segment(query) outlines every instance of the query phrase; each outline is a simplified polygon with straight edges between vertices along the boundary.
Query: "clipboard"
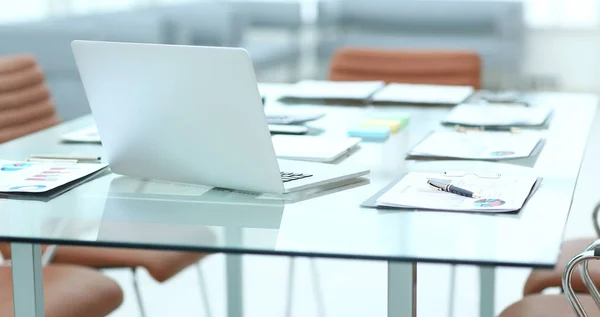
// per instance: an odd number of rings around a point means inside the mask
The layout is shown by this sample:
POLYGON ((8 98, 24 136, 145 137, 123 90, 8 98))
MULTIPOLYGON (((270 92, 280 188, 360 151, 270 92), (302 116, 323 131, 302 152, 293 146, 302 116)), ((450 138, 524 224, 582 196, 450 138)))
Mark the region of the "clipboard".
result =
MULTIPOLYGON (((547 140, 543 137, 540 137, 540 139, 527 157, 520 156, 516 157, 508 157, 486 158, 476 157, 470 158, 450 156, 445 156, 413 154, 413 150, 428 139, 430 136, 439 131, 431 131, 420 141, 410 149, 407 153, 405 157, 408 160, 463 160, 467 161, 471 160, 482 161, 504 161, 519 160, 533 158, 537 158, 541 152, 547 140)), ((457 132, 473 133, 484 132, 479 130, 472 130, 466 131, 462 130, 457 132)), ((508 131, 513 134, 518 134, 518 131, 508 131)))
MULTIPOLYGON (((425 211, 441 211, 439 210, 435 210, 412 208, 407 208, 383 206, 377 205, 377 200, 392 188, 405 177, 409 173, 404 173, 377 192, 362 203, 359 207, 383 210, 414 211, 418 210, 425 211)), ((493 178, 500 178, 502 174, 498 173, 468 172, 447 171, 441 174, 446 177, 462 177, 468 174, 473 174, 480 177, 493 178)), ((527 204, 530 199, 541 186, 543 179, 542 177, 538 177, 531 189, 521 209, 510 212, 502 212, 502 214, 515 214, 520 212, 527 204)), ((499 214, 497 213, 481 212, 473 211, 450 211, 453 212, 483 214, 499 214)))
POLYGON ((472 129, 482 131, 513 131, 517 130, 526 129, 535 131, 540 130, 544 130, 548 129, 552 120, 554 116, 554 110, 551 110, 547 117, 542 124, 537 125, 523 124, 499 125, 475 125, 467 124, 463 123, 459 124, 455 122, 451 122, 442 120, 440 125, 447 126, 454 126, 457 130, 462 129, 470 130, 472 129))
MULTIPOLYGON (((545 118, 540 123, 520 122, 516 119, 511 123, 486 123, 478 124, 470 123, 459 120, 448 120, 452 113, 452 112, 445 118, 441 122, 442 125, 447 126, 453 126, 467 128, 467 129, 472 128, 488 131, 505 131, 515 129, 523 129, 542 130, 548 128, 554 115, 554 109, 537 108, 536 110, 545 111, 545 118)), ((463 107, 471 107, 479 109, 485 109, 486 105, 480 105, 472 103, 465 103, 463 107)), ((524 106, 505 106, 506 110, 514 109, 512 107, 522 107, 524 106)), ((492 107, 499 104, 491 103, 487 103, 492 107)), ((525 106, 524 108, 526 108, 533 111, 534 108, 525 106)), ((495 111, 501 111, 504 109, 495 109, 495 111)), ((461 105, 457 106, 461 108, 461 105)), ((490 114, 493 118, 493 114, 490 114)))

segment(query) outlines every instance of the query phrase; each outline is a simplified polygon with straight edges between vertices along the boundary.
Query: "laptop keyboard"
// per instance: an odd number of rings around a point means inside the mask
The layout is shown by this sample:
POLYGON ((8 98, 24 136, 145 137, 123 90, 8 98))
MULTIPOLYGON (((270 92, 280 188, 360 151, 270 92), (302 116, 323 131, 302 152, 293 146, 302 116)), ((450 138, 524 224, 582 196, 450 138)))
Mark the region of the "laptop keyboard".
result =
POLYGON ((281 174, 282 180, 284 183, 288 182, 305 178, 312 177, 313 175, 297 173, 293 173, 283 172, 282 170, 281 174))

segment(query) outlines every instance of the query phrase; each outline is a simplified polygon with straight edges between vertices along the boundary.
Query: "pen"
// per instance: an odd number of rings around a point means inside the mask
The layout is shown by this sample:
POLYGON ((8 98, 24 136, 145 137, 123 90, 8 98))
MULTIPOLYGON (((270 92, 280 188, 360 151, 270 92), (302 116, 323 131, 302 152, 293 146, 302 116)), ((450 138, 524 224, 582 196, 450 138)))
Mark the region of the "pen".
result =
POLYGON ((30 159, 56 160, 64 160, 85 161, 100 161, 102 157, 94 156, 81 156, 59 155, 55 155, 47 154, 41 155, 30 155, 30 159))
POLYGON ((471 198, 479 198, 481 197, 477 195, 470 191, 450 184, 440 181, 432 180, 428 180, 427 183, 429 186, 437 190, 451 193, 471 198))

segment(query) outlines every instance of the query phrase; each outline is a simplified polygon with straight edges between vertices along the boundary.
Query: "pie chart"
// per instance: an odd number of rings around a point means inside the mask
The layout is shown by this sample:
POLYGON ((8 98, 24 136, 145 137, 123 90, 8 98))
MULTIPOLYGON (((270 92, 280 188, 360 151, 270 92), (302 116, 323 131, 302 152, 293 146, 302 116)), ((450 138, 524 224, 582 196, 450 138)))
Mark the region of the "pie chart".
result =
POLYGON ((0 169, 0 171, 12 172, 21 170, 32 166, 32 164, 28 163, 14 163, 12 164, 4 164, 0 169))
POLYGON ((505 201, 499 199, 485 198, 484 199, 480 199, 475 201, 474 204, 476 207, 480 207, 484 208, 489 207, 494 207, 499 206, 505 204, 505 201))

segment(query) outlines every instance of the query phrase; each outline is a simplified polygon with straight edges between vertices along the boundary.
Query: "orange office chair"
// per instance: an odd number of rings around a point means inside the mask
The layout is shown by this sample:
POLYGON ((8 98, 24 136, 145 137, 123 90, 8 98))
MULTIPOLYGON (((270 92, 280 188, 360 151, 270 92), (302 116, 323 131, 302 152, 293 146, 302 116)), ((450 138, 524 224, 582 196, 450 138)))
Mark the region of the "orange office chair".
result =
POLYGON ((479 89, 481 85, 481 63, 479 55, 473 52, 467 51, 437 50, 394 50, 359 48, 345 48, 337 51, 332 58, 329 79, 333 81, 357 81, 382 80, 388 83, 392 82, 403 83, 453 85, 467 85, 479 89))
MULTIPOLYGON (((525 298, 507 307, 498 317, 577 317, 564 295, 560 294, 552 295, 542 295, 538 294, 536 295, 526 296, 525 298)), ((591 296, 587 295, 579 295, 578 297, 587 313, 587 317, 600 317, 600 311, 591 296)))
MULTIPOLYGON (((28 55, 19 55, 0 58, 0 143, 50 127, 58 122, 48 89, 44 82, 44 77, 34 58, 28 55)), ((170 278, 185 268, 197 262, 208 254, 204 253, 142 250, 64 246, 56 247, 51 245, 49 248, 52 259, 52 263, 80 265, 101 269, 105 268, 128 267, 132 269, 134 274, 134 285, 140 310, 144 316, 144 312, 135 272, 135 267, 143 267, 147 269, 152 277, 161 282, 170 278)), ((10 244, 0 244, 0 253, 4 259, 10 259, 10 244)))
POLYGON ((600 317, 600 295, 591 275, 587 279, 590 288, 584 287, 586 291, 590 292, 590 295, 582 295, 578 293, 573 282, 574 273, 581 274, 583 271, 589 273, 589 264, 597 261, 600 257, 600 240, 597 240, 594 244, 581 250, 567 261, 563 264, 564 271, 561 275, 561 280, 560 284, 563 288, 565 294, 553 295, 545 295, 537 294, 528 296, 505 309, 498 317, 558 317, 577 316, 600 317))
POLYGON ((44 75, 33 58, 26 55, 20 55, 11 57, 0 57, 0 143, 8 141, 49 127, 59 123, 50 97, 50 93, 44 82, 44 75))
MULTIPOLYGON (((123 300, 123 292, 117 283, 99 272, 87 268, 64 265, 43 266, 42 272, 44 287, 44 308, 46 317, 104 317, 120 306, 123 300)), ((0 271, 0 316, 7 317, 14 315, 11 266, 1 266, 0 271)))
MULTIPOLYGON (((561 282, 562 274, 569 260, 587 248, 592 243, 597 239, 594 238, 586 238, 567 241, 562 245, 558 261, 554 269, 549 270, 539 269, 533 270, 527 280, 523 291, 524 295, 528 295, 540 293, 545 289, 551 287, 561 287, 561 282)), ((589 292, 584 284, 581 275, 576 271, 573 277, 573 288, 578 292, 589 292)), ((589 271, 590 275, 595 282, 600 282, 600 263, 594 262, 589 263, 589 271)), ((598 237, 600 237, 600 230, 598 227, 597 216, 600 211, 600 202, 595 208, 592 215, 595 229, 598 237)))

